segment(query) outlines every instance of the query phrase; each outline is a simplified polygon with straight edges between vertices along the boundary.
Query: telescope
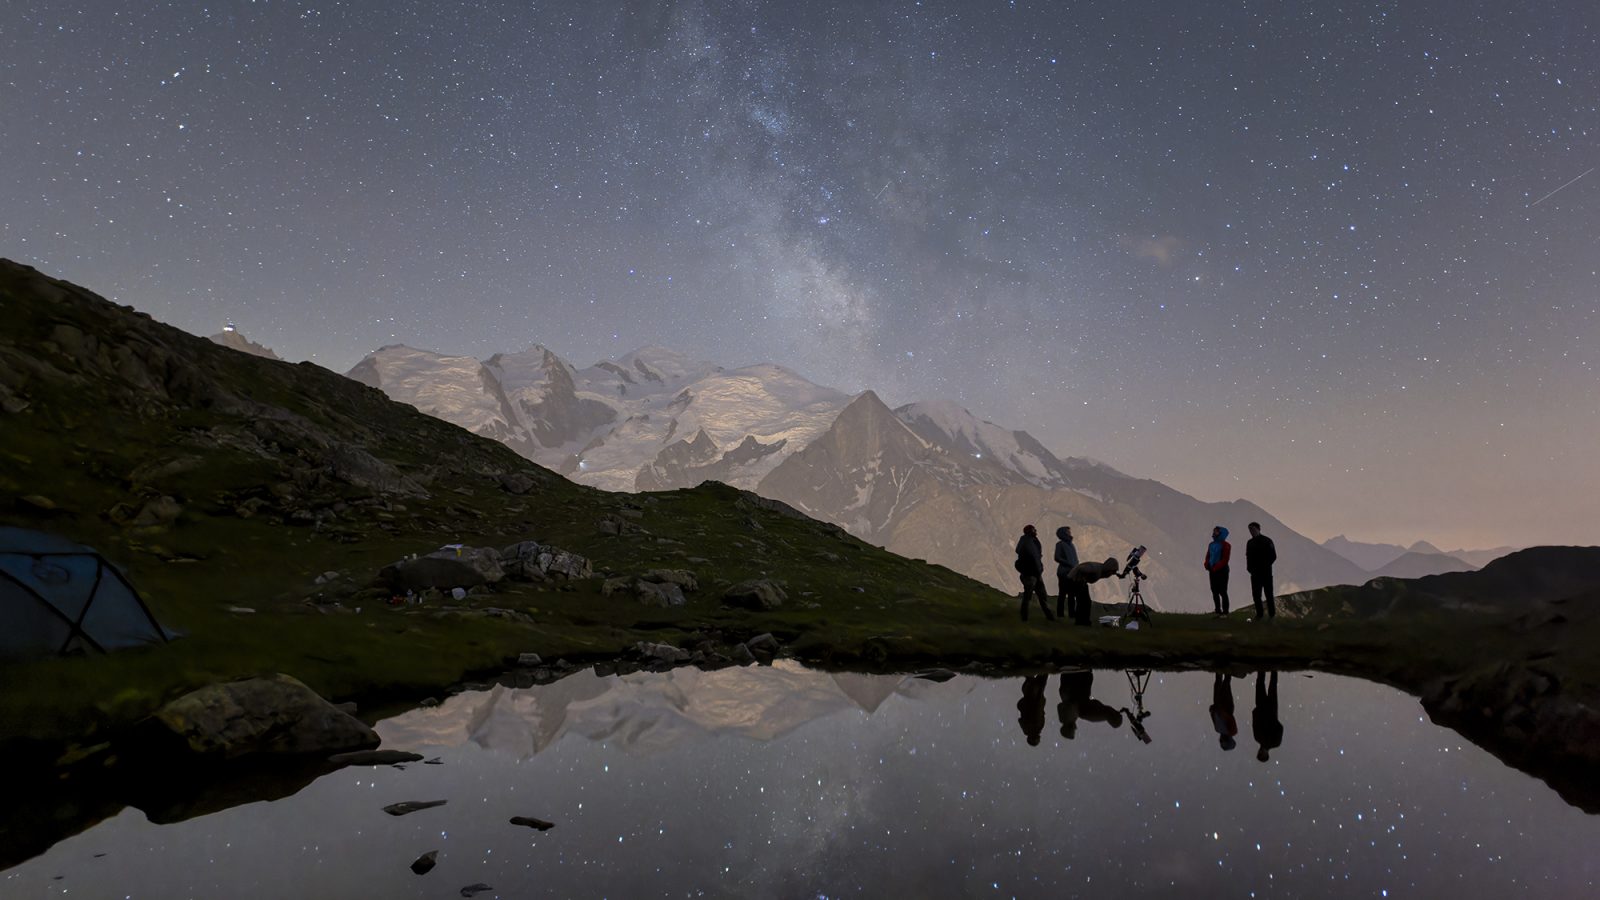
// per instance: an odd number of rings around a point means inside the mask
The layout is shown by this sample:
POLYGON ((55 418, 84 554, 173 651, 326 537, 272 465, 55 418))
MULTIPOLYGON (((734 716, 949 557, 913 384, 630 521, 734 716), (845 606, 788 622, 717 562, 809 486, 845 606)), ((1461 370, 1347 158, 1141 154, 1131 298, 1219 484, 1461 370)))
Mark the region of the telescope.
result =
POLYGON ((1139 545, 1131 550, 1126 560, 1123 570, 1118 577, 1122 578, 1131 573, 1135 576, 1136 580, 1147 578, 1138 568, 1146 549, 1145 545, 1139 545))

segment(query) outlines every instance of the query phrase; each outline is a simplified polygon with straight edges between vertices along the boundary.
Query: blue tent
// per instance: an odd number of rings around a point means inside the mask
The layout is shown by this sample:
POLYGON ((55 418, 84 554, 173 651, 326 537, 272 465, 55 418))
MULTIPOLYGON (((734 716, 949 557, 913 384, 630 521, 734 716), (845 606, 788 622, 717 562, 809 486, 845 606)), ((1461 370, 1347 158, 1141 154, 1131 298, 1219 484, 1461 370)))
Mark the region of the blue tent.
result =
POLYGON ((0 659, 43 657, 95 651, 105 652, 135 646, 164 643, 174 635, 159 624, 125 576, 93 549, 73 543, 55 535, 13 527, 0 527, 0 659))

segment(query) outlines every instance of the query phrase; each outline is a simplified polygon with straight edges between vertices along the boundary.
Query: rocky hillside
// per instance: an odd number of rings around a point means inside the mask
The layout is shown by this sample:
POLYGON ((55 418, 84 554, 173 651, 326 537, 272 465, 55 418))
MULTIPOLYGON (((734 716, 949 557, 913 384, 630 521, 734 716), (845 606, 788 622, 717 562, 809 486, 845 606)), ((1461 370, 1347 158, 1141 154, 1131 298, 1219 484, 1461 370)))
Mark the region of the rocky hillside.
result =
POLYGON ((1343 585, 1298 593, 1284 598, 1283 606, 1290 615, 1315 618, 1378 617, 1413 614, 1521 615, 1544 605, 1566 603, 1572 598, 1600 592, 1600 547, 1554 547, 1533 547, 1495 559, 1479 570, 1467 570, 1410 578, 1376 578, 1362 585, 1343 585))
POLYGON ((162 622, 186 636, 167 646, 75 661, 71 667, 6 664, 0 696, 0 736, 81 734, 134 716, 180 688, 257 672, 285 672, 333 695, 450 683, 472 668, 494 668, 532 643, 558 654, 612 654, 641 640, 676 637, 680 621, 741 634, 750 613, 723 600, 752 578, 770 581, 757 598, 771 606, 789 601, 761 630, 798 632, 797 622, 850 610, 865 613, 864 636, 890 630, 904 601, 968 622, 991 618, 1005 600, 956 573, 897 557, 763 499, 717 485, 638 498, 577 485, 490 441, 309 363, 289 364, 232 351, 13 262, 0 262, 0 474, 0 523, 46 530, 94 547, 127 572, 162 622), (389 606, 392 585, 378 577, 388 564, 450 544, 503 549, 530 540, 577 554, 587 561, 558 578, 478 579, 461 601, 435 591, 418 606, 389 606), (700 589, 669 592, 644 576, 659 571, 700 589))
MULTIPOLYGON (((917 402, 891 411, 871 391, 852 399, 771 364, 729 370, 653 347, 579 370, 543 347, 481 361, 394 346, 372 353, 348 374, 400 401, 495 440, 576 480, 611 490, 670 490, 713 480, 763 492, 905 556, 927 559, 1005 590, 1013 590, 1012 545, 1023 524, 1035 521, 1048 539, 1058 525, 1073 524, 1083 559, 1122 556, 1136 543, 1152 548, 1150 596, 1160 609, 1208 609, 1209 595, 1202 570, 1183 561, 1199 556, 1214 523, 1233 527, 1242 553, 1243 525, 1260 520, 1280 546, 1279 583, 1285 591, 1366 580, 1366 573, 1247 502, 1204 503, 1152 480, 1133 478, 1094 460, 1059 458, 1029 434, 983 421, 949 401, 917 402)), ((1101 585, 1097 599, 1112 601, 1118 586, 1101 585)))
MULTIPOLYGON (((1194 610, 1210 607, 1209 592, 1199 561, 1213 525, 1221 523, 1235 529, 1235 552, 1240 558, 1234 592, 1235 604, 1248 604, 1248 583, 1242 565, 1244 524, 1257 520, 1276 541, 1280 560, 1276 573, 1281 590, 1365 581, 1364 573, 1246 501, 1207 504, 1152 480, 1133 478, 1090 460, 1060 460, 1024 432, 1007 432, 949 404, 916 404, 892 411, 869 391, 852 402, 824 435, 774 469, 756 489, 902 555, 931 560, 998 587, 1014 590, 1014 544, 1024 524, 1036 523, 1050 553, 1058 525, 1072 525, 1081 560, 1123 558, 1135 543, 1149 546, 1146 592, 1157 609, 1194 610)), ((1115 581, 1093 587, 1095 599, 1113 603, 1127 586, 1115 581)))

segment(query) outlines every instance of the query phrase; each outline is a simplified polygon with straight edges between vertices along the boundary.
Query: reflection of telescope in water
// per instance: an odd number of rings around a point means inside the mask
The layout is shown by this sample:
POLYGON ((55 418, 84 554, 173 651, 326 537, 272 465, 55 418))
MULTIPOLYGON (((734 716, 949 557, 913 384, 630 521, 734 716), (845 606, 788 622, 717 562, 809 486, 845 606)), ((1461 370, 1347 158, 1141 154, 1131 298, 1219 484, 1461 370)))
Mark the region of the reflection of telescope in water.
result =
POLYGON ((1131 669, 1124 671, 1130 686, 1130 692, 1134 707, 1133 711, 1124 706, 1121 710, 1126 717, 1135 736, 1143 743, 1150 744, 1152 739, 1141 723, 1152 714, 1144 706, 1144 694, 1149 682, 1151 671, 1147 669, 1131 669))

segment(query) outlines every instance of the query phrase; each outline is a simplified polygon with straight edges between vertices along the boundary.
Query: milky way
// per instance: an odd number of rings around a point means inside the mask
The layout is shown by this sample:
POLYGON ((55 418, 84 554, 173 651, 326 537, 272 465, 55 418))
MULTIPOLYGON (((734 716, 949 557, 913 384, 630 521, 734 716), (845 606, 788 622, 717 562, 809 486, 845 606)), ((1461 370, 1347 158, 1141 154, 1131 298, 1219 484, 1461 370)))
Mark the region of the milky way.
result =
POLYGON ((772 360, 845 391, 873 387, 892 403, 947 397, 996 422, 1036 434, 1062 454, 1089 454, 1212 500, 1250 496, 1307 533, 1457 545, 1600 542, 1600 464, 1589 450, 1600 438, 1600 177, 1580 177, 1600 162, 1600 13, 1595 3, 1374 2, 1354 4, 1240 2, 470 3, 11 3, 0 10, 0 252, 204 334, 233 319, 251 339, 342 372, 376 346, 396 342, 480 356, 541 342, 582 366, 654 342, 730 365, 772 360))

